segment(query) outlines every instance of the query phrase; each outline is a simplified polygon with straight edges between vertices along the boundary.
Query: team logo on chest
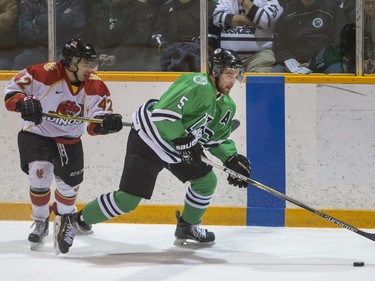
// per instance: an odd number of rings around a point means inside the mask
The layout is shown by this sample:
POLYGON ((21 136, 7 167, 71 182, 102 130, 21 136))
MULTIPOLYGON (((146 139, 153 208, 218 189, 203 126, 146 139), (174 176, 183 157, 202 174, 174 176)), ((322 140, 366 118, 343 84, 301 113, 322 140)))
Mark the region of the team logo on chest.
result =
POLYGON ((77 116, 83 116, 83 105, 77 103, 73 101, 62 101, 57 108, 57 113, 59 114, 77 116))
POLYGON ((193 124, 190 127, 186 128, 186 131, 194 135, 196 139, 200 140, 204 142, 212 136, 213 132, 208 128, 208 124, 213 120, 213 117, 207 114, 203 116, 193 124))
MULTIPOLYGON (((84 106, 83 104, 79 104, 73 101, 62 101, 58 106, 56 110, 56 112, 52 112, 50 113, 55 113, 60 115, 69 116, 83 116, 84 110, 84 106)), ((65 119, 54 117, 48 117, 47 120, 59 125, 66 126, 78 125, 82 123, 82 121, 65 119)))

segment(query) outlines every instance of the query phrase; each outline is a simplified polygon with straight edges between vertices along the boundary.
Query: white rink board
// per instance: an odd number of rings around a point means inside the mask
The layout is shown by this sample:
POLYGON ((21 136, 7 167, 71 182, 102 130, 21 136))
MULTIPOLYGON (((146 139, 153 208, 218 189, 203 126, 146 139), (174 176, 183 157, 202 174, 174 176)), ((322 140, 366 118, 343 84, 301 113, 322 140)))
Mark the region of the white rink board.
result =
POLYGON ((318 85, 286 84, 286 115, 287 161, 287 194, 292 197, 297 198, 311 206, 330 209, 375 209, 375 195, 373 191, 375 186, 375 176, 374 172, 375 164, 375 94, 373 85, 349 85, 327 84, 318 85))
MULTIPOLYGON (((375 209, 375 196, 373 192, 375 182, 373 173, 375 164, 374 142, 375 132, 375 95, 371 85, 315 84, 286 84, 286 117, 286 151, 287 195, 316 208, 337 209, 375 209)), ((106 136, 94 137, 84 135, 83 140, 85 155, 85 179, 81 186, 77 202, 84 203, 90 201, 100 194, 117 189, 120 179, 129 128, 124 128, 120 133, 106 136)), ((0 108, 1 119, 0 128, 1 158, 0 163, 0 202, 29 202, 27 176, 20 171, 19 164, 17 142, 17 133, 22 123, 20 116, 15 113, 7 112, 3 104, 0 108)), ((126 121, 130 120, 131 113, 149 98, 158 98, 171 83, 165 82, 107 82, 112 94, 115 111, 121 113, 126 121)), ((153 197, 150 201, 142 201, 143 204, 181 205, 187 188, 170 175, 168 171, 163 171, 158 179, 153 197)), ((226 182, 226 175, 216 172, 219 178, 217 190, 212 201, 212 206, 246 206, 246 191, 229 186, 226 182)), ((242 124, 232 136, 236 141, 240 153, 246 154, 246 119, 245 84, 237 84, 231 94, 238 106, 236 117, 242 124)), ((0 80, 0 88, 3 92, 6 82, 0 80)), ((287 207, 294 207, 288 203, 287 207)))

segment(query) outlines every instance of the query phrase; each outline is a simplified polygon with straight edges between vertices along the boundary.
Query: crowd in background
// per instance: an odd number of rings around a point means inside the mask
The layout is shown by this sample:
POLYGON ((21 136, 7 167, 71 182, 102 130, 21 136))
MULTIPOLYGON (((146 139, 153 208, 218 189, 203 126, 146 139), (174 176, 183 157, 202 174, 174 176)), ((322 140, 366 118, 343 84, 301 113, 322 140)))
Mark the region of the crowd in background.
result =
MULTIPOLYGON (((311 73, 355 73, 355 0, 208 0, 208 37, 209 51, 219 47, 231 49, 237 52, 243 62, 247 72, 286 72, 306 74, 311 73)), ((194 72, 200 70, 200 0, 56 0, 56 22, 57 58, 61 60, 61 52, 63 45, 68 39, 80 37, 85 39, 94 45, 99 59, 99 71, 187 71, 194 72)), ((32 64, 48 61, 48 17, 47 0, 0 0, 0 70, 20 70, 32 64)), ((364 73, 375 73, 375 0, 363 0, 365 18, 364 43, 364 73)))

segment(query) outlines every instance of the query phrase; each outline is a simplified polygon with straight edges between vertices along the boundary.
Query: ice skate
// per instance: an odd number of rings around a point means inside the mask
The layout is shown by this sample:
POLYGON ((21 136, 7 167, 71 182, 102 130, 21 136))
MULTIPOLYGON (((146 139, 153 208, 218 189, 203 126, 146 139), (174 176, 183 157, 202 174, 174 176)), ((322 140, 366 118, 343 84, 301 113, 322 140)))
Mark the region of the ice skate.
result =
POLYGON ((214 244, 215 237, 214 233, 200 227, 199 224, 193 225, 186 222, 182 220, 181 216, 179 211, 176 211, 177 226, 175 231, 175 235, 176 239, 174 245, 178 246, 189 245, 189 239, 203 244, 207 244, 211 245, 214 244))
POLYGON ((64 254, 68 252, 73 243, 76 234, 78 230, 77 227, 78 213, 74 213, 72 214, 68 214, 60 216, 56 215, 54 223, 54 251, 56 255, 62 253, 64 254))
POLYGON ((30 247, 32 251, 38 250, 44 246, 44 241, 45 237, 49 234, 49 216, 47 219, 43 220, 35 220, 31 227, 35 226, 34 230, 29 234, 28 239, 30 242, 30 247))
POLYGON ((78 235, 89 235, 94 233, 93 228, 92 230, 92 225, 89 225, 87 224, 83 221, 78 219, 77 222, 76 226, 78 231, 77 234, 78 235))

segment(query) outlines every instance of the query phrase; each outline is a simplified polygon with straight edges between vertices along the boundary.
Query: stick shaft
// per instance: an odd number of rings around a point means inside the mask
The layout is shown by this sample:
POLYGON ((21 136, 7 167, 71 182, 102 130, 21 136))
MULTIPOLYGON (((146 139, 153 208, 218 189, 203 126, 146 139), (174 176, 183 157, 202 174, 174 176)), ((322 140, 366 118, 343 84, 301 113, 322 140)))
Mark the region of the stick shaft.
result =
MULTIPOLYGON (((85 122, 89 122, 93 123, 102 124, 104 120, 100 119, 92 118, 88 118, 77 116, 69 115, 65 115, 54 113, 43 113, 42 115, 46 117, 55 118, 59 118, 69 120, 73 120, 85 122)), ((122 122, 124 126, 128 126, 128 127, 132 125, 132 124, 133 123, 124 121, 122 122)))
POLYGON ((294 204, 312 213, 321 217, 330 222, 347 229, 351 231, 367 238, 375 242, 375 234, 365 232, 361 230, 329 215, 323 212, 313 208, 305 204, 282 193, 274 189, 256 181, 246 177, 226 167, 216 163, 212 161, 205 157, 202 157, 202 162, 212 166, 234 177, 245 181, 249 184, 261 189, 275 196, 285 200, 294 204))

